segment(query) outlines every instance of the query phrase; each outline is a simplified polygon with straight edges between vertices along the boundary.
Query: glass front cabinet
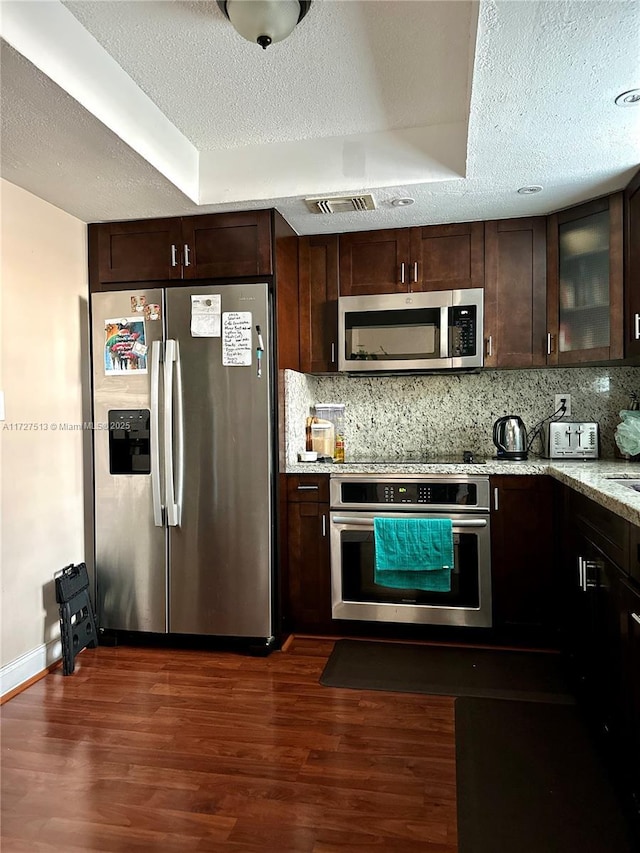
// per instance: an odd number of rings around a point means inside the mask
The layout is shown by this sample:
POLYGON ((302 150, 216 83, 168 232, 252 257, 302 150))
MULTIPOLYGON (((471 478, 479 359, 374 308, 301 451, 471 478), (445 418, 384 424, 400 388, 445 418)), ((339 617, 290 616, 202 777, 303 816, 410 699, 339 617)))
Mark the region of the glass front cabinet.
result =
POLYGON ((548 220, 547 364, 571 364, 623 359, 623 236, 622 219, 623 213, 622 192, 551 215, 548 220))

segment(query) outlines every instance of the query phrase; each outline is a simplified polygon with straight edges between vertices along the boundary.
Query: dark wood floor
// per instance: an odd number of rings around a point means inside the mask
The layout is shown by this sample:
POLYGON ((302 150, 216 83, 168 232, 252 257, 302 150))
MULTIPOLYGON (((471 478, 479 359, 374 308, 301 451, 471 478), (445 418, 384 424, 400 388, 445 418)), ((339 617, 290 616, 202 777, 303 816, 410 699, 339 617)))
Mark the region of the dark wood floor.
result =
POLYGON ((2 777, 2 814, 0 848, 4 853, 120 851, 277 853, 390 852, 453 853, 457 850, 455 779, 454 700, 448 697, 331 689, 317 683, 333 642, 298 638, 289 650, 262 659, 226 653, 107 647, 84 651, 76 660, 75 674, 65 678, 58 669, 5 704, 1 709, 2 777))

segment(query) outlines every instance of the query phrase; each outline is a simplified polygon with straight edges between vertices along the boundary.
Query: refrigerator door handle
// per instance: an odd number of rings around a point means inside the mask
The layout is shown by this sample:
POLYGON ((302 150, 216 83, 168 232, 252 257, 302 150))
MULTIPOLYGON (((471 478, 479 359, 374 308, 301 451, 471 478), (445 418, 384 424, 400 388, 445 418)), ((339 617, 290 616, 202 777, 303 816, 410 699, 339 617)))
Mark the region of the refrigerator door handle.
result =
POLYGON ((160 341, 153 341, 151 353, 151 377, 150 400, 150 426, 151 474, 152 495, 154 526, 163 527, 163 508, 161 500, 160 460, 159 441, 159 386, 161 351, 162 345, 160 341))
POLYGON ((179 341, 175 341, 175 410, 176 416, 175 420, 176 430, 176 473, 174 498, 176 507, 176 525, 180 526, 183 501, 184 459, 184 435, 183 402, 182 373, 179 341))
POLYGON ((174 365, 176 358, 176 340, 168 339, 165 345, 164 376, 164 457, 165 477, 166 517, 168 526, 178 526, 178 508, 175 500, 173 458, 173 387, 174 365))

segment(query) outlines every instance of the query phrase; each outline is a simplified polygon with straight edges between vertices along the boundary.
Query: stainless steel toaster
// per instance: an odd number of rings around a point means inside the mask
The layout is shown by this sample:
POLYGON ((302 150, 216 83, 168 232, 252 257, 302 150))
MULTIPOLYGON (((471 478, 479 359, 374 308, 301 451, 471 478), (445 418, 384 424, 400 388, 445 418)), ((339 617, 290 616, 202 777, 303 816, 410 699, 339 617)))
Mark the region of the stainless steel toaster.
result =
POLYGON ((547 424, 543 432, 543 454, 546 458, 555 459, 597 459, 599 455, 598 424, 594 422, 572 422, 558 421, 547 424))

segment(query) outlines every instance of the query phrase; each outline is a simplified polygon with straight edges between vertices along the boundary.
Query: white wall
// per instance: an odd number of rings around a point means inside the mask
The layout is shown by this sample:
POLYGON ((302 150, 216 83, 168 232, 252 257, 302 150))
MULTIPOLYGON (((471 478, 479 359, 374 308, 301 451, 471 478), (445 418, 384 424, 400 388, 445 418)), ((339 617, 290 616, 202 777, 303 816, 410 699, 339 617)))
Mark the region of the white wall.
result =
POLYGON ((85 411, 88 370, 87 335, 87 257, 86 224, 4 180, 0 185, 1 239, 0 387, 5 393, 6 420, 0 424, 0 580, 1 590, 0 659, 1 693, 6 693, 60 656, 58 607, 55 601, 54 573, 65 565, 85 559, 85 500, 83 456, 86 452, 87 433, 84 429, 61 430, 59 424, 81 424, 90 418, 85 411))

